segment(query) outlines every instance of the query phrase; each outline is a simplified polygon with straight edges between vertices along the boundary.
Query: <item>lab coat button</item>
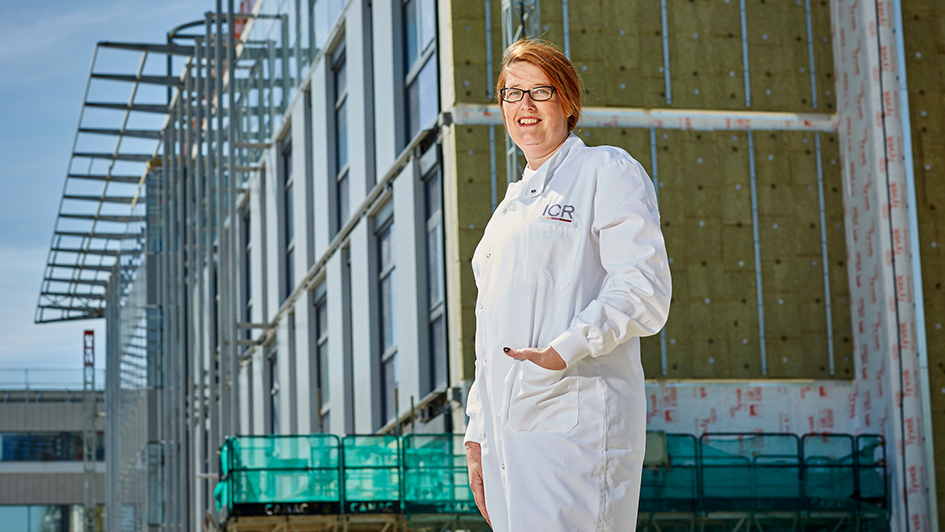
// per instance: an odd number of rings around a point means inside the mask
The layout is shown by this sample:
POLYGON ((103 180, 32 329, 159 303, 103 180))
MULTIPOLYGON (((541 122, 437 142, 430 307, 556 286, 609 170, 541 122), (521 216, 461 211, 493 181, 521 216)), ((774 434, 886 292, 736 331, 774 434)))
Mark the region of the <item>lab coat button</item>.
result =
POLYGON ((503 469, 505 469, 505 464, 503 464, 505 463, 501 464, 501 469, 505 470, 503 469))
POLYGON ((489 258, 491 258, 491 253, 487 253, 486 256, 487 260, 489 258))

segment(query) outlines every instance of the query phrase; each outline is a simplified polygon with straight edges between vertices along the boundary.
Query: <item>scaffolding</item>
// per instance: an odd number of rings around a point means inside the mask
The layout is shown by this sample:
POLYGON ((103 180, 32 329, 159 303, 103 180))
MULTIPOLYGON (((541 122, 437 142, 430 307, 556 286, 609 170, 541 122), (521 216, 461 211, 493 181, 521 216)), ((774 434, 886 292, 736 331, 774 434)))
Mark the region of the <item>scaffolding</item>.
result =
POLYGON ((83 503, 85 531, 96 531, 97 506, 96 501, 96 473, 97 447, 96 443, 97 395, 95 391, 95 375, 94 330, 85 330, 83 336, 83 441, 82 457, 83 461, 83 503))
MULTIPOLYGON (((221 480, 215 492, 221 530, 278 530, 284 525, 302 531, 355 530, 471 530, 486 529, 469 489, 462 434, 337 436, 320 434, 304 436, 240 436, 227 439, 220 451, 221 480)), ((644 462, 638 528, 658 530, 670 528, 712 530, 743 526, 766 528, 829 527, 835 530, 884 530, 888 525, 890 505, 887 487, 885 441, 880 435, 812 434, 803 435, 706 433, 701 436, 649 432, 644 462)))

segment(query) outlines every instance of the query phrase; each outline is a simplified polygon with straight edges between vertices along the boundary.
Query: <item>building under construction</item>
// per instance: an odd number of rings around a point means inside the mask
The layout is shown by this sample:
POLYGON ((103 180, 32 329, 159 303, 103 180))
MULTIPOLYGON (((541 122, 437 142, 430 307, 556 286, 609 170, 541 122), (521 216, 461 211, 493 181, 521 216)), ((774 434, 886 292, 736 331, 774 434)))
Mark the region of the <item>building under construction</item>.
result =
POLYGON ((465 397, 473 378, 476 288, 469 262, 507 183, 519 179, 524 159, 505 136, 493 87, 504 46, 521 36, 553 41, 571 58, 585 85, 583 118, 575 132, 588 144, 620 145, 644 165, 656 186, 675 288, 670 319, 662 333, 641 342, 647 382, 648 442, 638 527, 888 529, 913 532, 938 531, 945 486, 944 258, 937 243, 945 166, 942 68, 945 64, 945 5, 927 0, 318 0, 215 2, 204 18, 170 30, 166 44, 101 42, 96 49, 36 315, 38 321, 107 318, 106 510, 108 530, 485 530, 467 487, 462 442, 465 397), (137 54, 137 69, 115 72, 107 54, 137 54), (97 86, 125 87, 119 98, 97 86))

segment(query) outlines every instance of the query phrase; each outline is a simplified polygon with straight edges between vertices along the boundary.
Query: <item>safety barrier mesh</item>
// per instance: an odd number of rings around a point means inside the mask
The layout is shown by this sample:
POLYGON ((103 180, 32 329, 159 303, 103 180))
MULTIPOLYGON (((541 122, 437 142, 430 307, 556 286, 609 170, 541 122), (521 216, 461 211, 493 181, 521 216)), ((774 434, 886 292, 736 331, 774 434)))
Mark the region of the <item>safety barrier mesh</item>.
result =
MULTIPOLYGON (((468 482, 463 436, 451 434, 359 435, 240 436, 228 438, 220 450, 222 478, 214 491, 218 509, 233 515, 344 514, 373 513, 478 515, 468 482)), ((885 441, 877 435, 809 434, 801 437, 791 434, 742 434, 710 433, 697 437, 686 434, 650 433, 642 481, 639 513, 672 512, 845 512, 869 519, 888 519, 885 441)))

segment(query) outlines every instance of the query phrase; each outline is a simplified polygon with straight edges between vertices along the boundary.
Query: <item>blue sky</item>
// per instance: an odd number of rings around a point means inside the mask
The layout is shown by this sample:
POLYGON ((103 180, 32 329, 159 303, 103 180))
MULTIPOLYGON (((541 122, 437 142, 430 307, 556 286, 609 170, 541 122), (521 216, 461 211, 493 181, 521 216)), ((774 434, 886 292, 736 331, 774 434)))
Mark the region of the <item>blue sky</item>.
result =
POLYGON ((78 2, 31 0, 27 2, 6 2, 0 21, 0 188, 0 325, 0 368, 81 368, 83 329, 95 329, 97 365, 104 367, 105 320, 36 325, 33 318, 44 267, 59 204, 93 49, 97 41, 166 42, 166 31, 185 22, 203 18, 203 13, 216 7, 212 0, 158 2, 137 0, 78 2))

